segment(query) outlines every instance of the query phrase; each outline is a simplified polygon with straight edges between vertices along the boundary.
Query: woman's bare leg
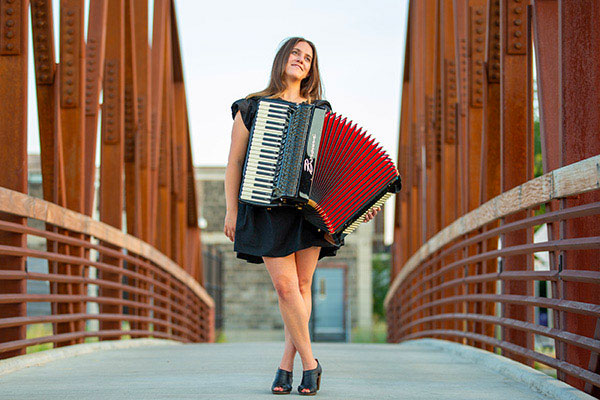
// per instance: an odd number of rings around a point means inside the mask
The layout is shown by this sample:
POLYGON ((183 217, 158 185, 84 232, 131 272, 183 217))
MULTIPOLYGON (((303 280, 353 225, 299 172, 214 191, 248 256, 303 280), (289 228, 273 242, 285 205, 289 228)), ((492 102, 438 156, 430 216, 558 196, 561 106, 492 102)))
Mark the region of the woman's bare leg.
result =
MULTIPOLYGON (((314 247, 301 250, 295 253, 296 267, 300 292, 304 301, 309 320, 312 306, 311 292, 312 278, 317 264, 320 247, 314 247)), ((296 350, 286 325, 284 324, 285 343, 284 352, 280 365, 280 368, 288 371, 292 371, 296 350)), ((284 390, 280 387, 275 387, 275 390, 284 390)))
POLYGON ((295 254, 284 257, 263 257, 273 283, 278 295, 280 311, 284 322, 288 330, 292 342, 300 355, 305 370, 316 368, 317 364, 313 356, 310 341, 308 326, 308 322, 309 316, 299 286, 299 280, 296 269, 296 263, 295 254))

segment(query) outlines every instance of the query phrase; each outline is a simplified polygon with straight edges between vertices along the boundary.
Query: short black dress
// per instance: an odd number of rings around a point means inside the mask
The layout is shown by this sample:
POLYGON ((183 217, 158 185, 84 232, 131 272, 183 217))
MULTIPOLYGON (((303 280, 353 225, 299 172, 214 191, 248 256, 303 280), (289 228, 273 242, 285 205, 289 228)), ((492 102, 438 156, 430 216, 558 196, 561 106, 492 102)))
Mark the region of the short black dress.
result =
MULTIPOLYGON (((255 206, 238 201, 238 209, 234 245, 234 249, 238 258, 246 260, 251 263, 259 264, 264 262, 261 256, 276 257, 283 257, 300 250, 314 246, 321 246, 319 259, 328 256, 335 256, 337 251, 343 244, 336 246, 327 241, 324 237, 324 232, 305 220, 301 213, 295 207, 287 206, 268 207, 255 206)), ((239 110, 245 126, 250 132, 258 106, 258 97, 247 99, 241 99, 234 102, 231 107, 233 119, 239 110)), ((317 100, 314 104, 326 106, 331 111, 331 105, 325 100, 317 100)))

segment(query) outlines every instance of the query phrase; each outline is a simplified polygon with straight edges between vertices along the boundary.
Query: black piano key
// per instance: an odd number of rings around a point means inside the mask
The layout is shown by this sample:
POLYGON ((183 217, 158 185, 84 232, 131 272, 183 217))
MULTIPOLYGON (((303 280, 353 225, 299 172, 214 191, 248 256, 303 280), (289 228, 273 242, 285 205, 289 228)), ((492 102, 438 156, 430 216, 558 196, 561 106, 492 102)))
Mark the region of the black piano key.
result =
POLYGON ((275 170, 274 168, 270 168, 265 166, 259 166, 261 165, 257 166, 256 165, 256 170, 259 171, 275 172, 275 170))
POLYGON ((280 123, 269 120, 265 121, 265 126, 269 127, 273 126, 273 129, 277 129, 277 127, 285 127, 285 123, 280 123))
POLYGON ((267 137, 280 138, 283 136, 279 135, 273 133, 267 132, 263 132, 262 134, 267 137))
POLYGON ((263 191, 258 190, 254 189, 256 190, 250 190, 250 193, 254 195, 257 195, 270 196, 270 193, 263 191))
POLYGON ((251 195, 250 197, 251 199, 262 200, 268 202, 270 202, 270 198, 266 197, 251 195))

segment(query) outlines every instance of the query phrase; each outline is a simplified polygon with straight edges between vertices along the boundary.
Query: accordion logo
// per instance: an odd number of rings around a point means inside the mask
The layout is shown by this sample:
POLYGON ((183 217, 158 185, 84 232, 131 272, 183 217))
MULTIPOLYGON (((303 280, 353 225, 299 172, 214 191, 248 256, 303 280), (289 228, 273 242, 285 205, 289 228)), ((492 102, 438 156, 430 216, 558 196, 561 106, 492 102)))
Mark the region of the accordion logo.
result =
POLYGON ((313 161, 314 160, 306 158, 304 162, 304 170, 312 175, 313 173, 313 161))

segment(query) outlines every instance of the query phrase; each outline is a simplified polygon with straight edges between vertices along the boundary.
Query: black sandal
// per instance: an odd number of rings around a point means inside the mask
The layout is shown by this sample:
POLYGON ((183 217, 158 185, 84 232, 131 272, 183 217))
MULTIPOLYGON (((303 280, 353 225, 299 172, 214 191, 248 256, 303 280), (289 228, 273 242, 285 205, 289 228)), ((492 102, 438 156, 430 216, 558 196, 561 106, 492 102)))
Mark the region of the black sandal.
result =
POLYGON ((293 371, 289 371, 278 368, 275 378, 271 388, 273 394, 290 394, 292 387, 292 379, 293 371), (275 387, 280 387, 284 390, 275 390, 275 387))
POLYGON ((315 395, 320 388, 320 384, 322 369, 320 364, 316 358, 315 359, 318 365, 315 369, 303 371, 303 376, 301 384, 298 386, 298 390, 299 394, 304 395, 315 395), (302 389, 309 389, 309 392, 303 392, 302 389))

